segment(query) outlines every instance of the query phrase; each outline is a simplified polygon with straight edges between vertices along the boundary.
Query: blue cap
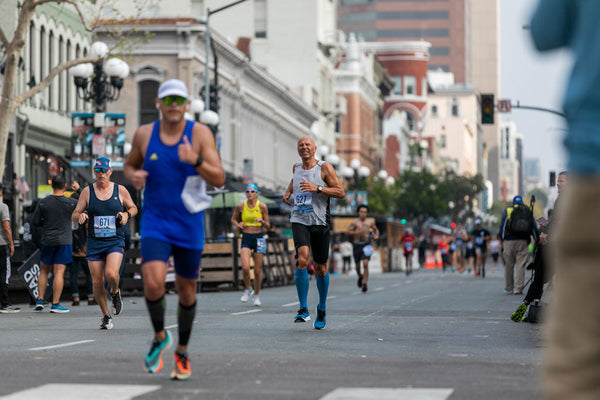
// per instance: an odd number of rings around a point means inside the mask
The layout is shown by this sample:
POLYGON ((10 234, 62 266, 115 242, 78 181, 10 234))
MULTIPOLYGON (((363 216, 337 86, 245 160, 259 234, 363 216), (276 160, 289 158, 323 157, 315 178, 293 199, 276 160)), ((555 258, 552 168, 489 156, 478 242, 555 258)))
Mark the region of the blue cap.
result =
POLYGON ((103 157, 101 157, 96 160, 94 165, 94 169, 99 168, 105 171, 107 171, 111 169, 111 162, 109 158, 103 157))
POLYGON ((258 192, 258 189, 256 185, 252 183, 248 184, 246 187, 246 189, 251 188, 255 189, 254 190, 258 192))
POLYGON ((521 204, 522 206, 523 202, 522 197, 519 195, 515 196, 514 196, 513 200, 513 204, 521 204))

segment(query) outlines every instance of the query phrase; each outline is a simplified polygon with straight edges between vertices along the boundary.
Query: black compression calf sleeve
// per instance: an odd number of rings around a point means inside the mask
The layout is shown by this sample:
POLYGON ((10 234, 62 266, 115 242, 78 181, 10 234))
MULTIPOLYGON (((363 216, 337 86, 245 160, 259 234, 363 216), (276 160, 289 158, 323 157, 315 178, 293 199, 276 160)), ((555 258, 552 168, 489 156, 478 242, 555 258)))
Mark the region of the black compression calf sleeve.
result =
POLYGON ((146 298, 146 302, 147 306, 154 329, 156 334, 164 329, 164 325, 166 302, 164 296, 159 299, 154 301, 151 301, 146 298))
POLYGON ((196 301, 191 306, 185 306, 179 303, 178 310, 178 321, 179 341, 179 345, 183 346, 187 346, 190 337, 196 309, 196 301))

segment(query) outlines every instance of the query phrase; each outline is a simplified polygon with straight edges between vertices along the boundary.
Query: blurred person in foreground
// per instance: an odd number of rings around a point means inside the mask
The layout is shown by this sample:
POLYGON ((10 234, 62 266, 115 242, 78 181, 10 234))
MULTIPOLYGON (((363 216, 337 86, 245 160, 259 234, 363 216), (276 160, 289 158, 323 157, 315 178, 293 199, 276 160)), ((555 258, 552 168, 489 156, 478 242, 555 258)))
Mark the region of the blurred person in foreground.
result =
POLYGON ((575 58, 562 106, 569 126, 564 141, 568 155, 569 189, 561 198, 553 219, 556 245, 549 247, 551 267, 556 268, 556 283, 549 314, 547 330, 548 342, 543 365, 543 387, 547 399, 600 399, 600 279, 600 237, 597 233, 600 218, 600 1, 580 0, 540 0, 531 21, 531 34, 536 48, 541 51, 566 48, 571 50, 575 58))
POLYGON ((172 345, 173 340, 165 324, 166 301, 165 296, 165 285, 168 259, 173 255, 176 278, 175 283, 178 297, 177 318, 178 342, 175 348, 174 365, 171 378, 177 380, 188 380, 191 374, 188 344, 196 311, 196 291, 201 260, 204 244, 204 209, 210 205, 210 198, 206 193, 206 183, 220 188, 225 182, 225 176, 213 135, 208 126, 185 119, 185 113, 189 107, 189 94, 186 84, 178 79, 170 79, 160 84, 155 102, 162 119, 140 126, 135 132, 131 150, 125 163, 125 174, 137 190, 144 190, 144 201, 141 222, 141 253, 145 300, 155 336, 144 359, 143 368, 147 373, 158 373, 163 367, 163 352, 172 345))

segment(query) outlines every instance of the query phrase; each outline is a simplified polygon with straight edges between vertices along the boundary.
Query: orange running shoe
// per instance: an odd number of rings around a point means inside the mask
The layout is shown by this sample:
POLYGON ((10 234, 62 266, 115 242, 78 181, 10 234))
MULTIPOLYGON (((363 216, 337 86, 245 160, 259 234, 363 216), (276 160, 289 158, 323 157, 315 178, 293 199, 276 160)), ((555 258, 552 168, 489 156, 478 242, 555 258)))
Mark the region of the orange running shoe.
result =
POLYGON ((175 364, 173 372, 171 374, 171 378, 174 380, 187 380, 190 378, 191 374, 190 362, 187 353, 183 354, 175 352, 174 356, 175 364))

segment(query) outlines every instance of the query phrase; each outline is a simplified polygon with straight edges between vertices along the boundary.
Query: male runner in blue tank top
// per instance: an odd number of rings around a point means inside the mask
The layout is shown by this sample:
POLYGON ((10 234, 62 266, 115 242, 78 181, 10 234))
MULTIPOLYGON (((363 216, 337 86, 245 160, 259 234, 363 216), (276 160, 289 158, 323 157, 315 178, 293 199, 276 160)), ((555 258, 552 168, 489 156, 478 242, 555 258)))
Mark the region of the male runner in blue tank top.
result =
POLYGON ((185 119, 184 115, 189 105, 188 90, 184 82, 171 78, 160 85, 155 106, 160 110, 162 118, 153 123, 140 126, 135 133, 132 144, 132 149, 125 163, 125 175, 139 191, 145 187, 141 223, 141 251, 145 298, 155 334, 154 339, 144 361, 144 369, 150 373, 158 373, 163 367, 163 353, 172 343, 171 334, 164 329, 165 309, 165 285, 168 258, 173 254, 176 274, 176 286, 179 300, 178 311, 178 326, 179 340, 175 350, 175 366, 170 378, 182 380, 189 379, 191 372, 187 350, 196 308, 196 287, 204 241, 204 213, 202 207, 196 207, 183 200, 190 186, 198 188, 190 197, 197 198, 205 195, 205 182, 217 187, 224 185, 225 177, 212 133, 206 126, 185 119))
POLYGON ((71 217, 72 221, 82 225, 88 222, 88 236, 86 256, 92 277, 94 295, 103 315, 100 329, 109 330, 114 326, 107 305, 107 295, 104 284, 105 278, 111 288, 112 308, 113 315, 121 314, 123 304, 119 287, 119 271, 125 250, 124 227, 130 218, 137 214, 137 208, 126 188, 110 181, 112 170, 110 159, 101 156, 95 162, 93 170, 96 178, 95 182, 84 188, 79 197, 77 205, 71 217))
POLYGON ((329 283, 329 277, 327 265, 330 237, 329 197, 344 198, 345 193, 332 165, 315 159, 316 145, 313 139, 309 137, 303 137, 298 142, 298 153, 303 162, 293 165, 293 177, 283 197, 285 203, 293 206, 291 217, 293 238, 297 256, 297 267, 295 275, 295 280, 300 307, 295 318, 294 322, 305 322, 310 320, 307 303, 309 280, 307 269, 310 259, 310 251, 312 247, 313 260, 317 275, 316 279, 319 296, 319 303, 317 307, 317 318, 314 323, 315 329, 324 329, 326 322, 326 301, 329 283))

